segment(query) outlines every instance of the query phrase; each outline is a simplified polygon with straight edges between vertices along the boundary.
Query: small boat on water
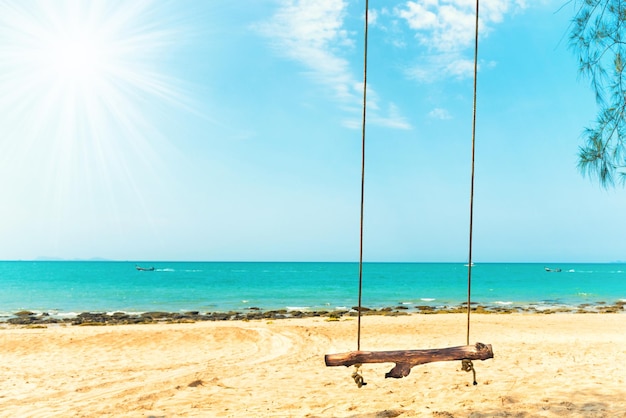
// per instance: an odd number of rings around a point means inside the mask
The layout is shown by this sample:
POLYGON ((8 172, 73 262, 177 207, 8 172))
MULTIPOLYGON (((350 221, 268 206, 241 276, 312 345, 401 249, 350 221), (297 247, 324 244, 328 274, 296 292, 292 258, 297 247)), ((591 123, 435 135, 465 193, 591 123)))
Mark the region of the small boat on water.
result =
POLYGON ((156 269, 153 267, 143 267, 136 265, 136 270, 141 271, 153 271, 156 269))
POLYGON ((560 272, 563 271, 559 268, 553 269, 548 267, 544 267, 545 271, 548 272, 560 272))

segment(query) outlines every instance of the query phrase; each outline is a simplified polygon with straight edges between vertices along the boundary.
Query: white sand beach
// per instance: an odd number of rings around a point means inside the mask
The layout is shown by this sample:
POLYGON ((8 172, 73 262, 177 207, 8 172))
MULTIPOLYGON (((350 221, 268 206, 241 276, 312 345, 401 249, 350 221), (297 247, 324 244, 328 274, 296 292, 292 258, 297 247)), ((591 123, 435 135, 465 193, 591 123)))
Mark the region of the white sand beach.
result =
MULTIPOLYGON (((356 349, 356 320, 345 318, 339 321, 314 318, 261 321, 202 322, 187 324, 162 324, 103 326, 50 326, 46 328, 24 328, 9 326, 0 329, 0 378, 4 384, 0 397, 0 417, 404 417, 487 417, 502 416, 525 417, 626 417, 626 334, 624 330, 625 314, 542 314, 472 315, 471 341, 493 344, 494 359, 474 362, 479 385, 472 386, 471 375, 460 370, 460 362, 436 362, 414 367, 410 375, 402 379, 384 379, 384 375, 394 364, 366 364, 361 368, 367 385, 359 389, 351 378, 352 368, 324 366, 324 354, 350 351, 356 349)), ((364 316, 361 346, 362 350, 387 350, 441 348, 465 344, 465 316, 460 314, 414 315, 394 317, 364 316)))

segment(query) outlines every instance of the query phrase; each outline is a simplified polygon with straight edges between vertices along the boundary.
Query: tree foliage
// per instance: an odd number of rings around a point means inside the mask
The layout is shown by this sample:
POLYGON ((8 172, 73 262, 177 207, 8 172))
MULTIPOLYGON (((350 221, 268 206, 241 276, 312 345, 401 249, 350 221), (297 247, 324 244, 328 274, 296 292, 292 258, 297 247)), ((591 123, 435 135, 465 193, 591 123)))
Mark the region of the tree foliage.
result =
POLYGON ((606 187, 614 185, 616 178, 624 184, 626 180, 626 152, 625 148, 626 130, 626 76, 624 72, 626 65, 625 25, 626 21, 626 0, 584 0, 577 7, 577 11, 572 22, 569 41, 579 60, 579 71, 584 77, 588 78, 595 93, 600 109, 594 125, 584 129, 584 144, 579 149, 579 168, 584 175, 597 178, 602 186, 606 187))

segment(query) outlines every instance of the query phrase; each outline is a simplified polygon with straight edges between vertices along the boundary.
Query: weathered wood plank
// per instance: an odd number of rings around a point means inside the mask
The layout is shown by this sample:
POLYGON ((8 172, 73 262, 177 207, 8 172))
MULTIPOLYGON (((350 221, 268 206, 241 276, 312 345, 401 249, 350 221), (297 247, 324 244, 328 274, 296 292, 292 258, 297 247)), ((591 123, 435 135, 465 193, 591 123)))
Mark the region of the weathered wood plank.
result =
POLYGON ((401 378, 409 375, 412 367, 431 362, 462 360, 466 359, 471 360, 484 360, 493 358, 492 346, 488 344, 477 343, 474 345, 470 345, 436 349, 414 350, 382 351, 355 351, 346 353, 332 354, 327 354, 325 357, 326 366, 344 366, 348 367, 356 364, 373 363, 385 363, 392 362, 396 364, 394 368, 384 376, 387 378, 401 378))

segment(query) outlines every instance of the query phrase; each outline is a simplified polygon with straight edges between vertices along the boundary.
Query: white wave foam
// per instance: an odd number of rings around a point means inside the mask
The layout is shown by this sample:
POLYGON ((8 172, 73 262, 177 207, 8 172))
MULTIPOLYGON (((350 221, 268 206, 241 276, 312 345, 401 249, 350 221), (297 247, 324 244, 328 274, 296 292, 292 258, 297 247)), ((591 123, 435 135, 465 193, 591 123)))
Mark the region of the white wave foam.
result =
POLYGON ((65 318, 63 317, 71 318, 76 317, 80 314, 77 312, 58 312, 54 314, 53 315, 60 318, 65 318))

